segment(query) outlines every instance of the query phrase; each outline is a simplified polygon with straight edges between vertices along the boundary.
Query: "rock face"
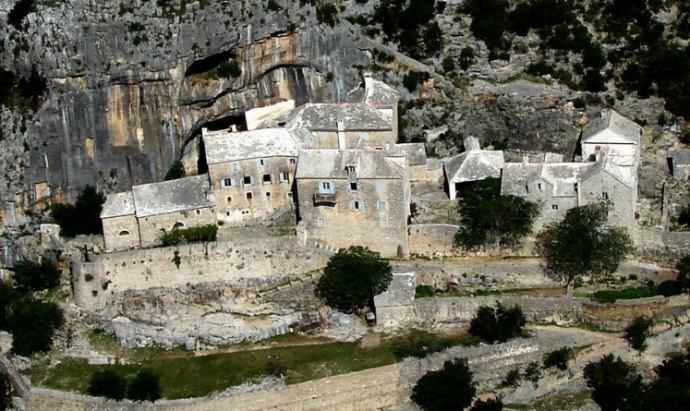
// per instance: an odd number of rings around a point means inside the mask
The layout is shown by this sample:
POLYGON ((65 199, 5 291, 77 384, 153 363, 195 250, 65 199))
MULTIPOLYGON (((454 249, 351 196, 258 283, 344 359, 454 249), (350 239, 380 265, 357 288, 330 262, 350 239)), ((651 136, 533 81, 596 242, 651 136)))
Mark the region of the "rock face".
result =
MULTIPOLYGON (((53 194, 60 189, 68 201, 86 184, 98 184, 101 189, 121 191, 130 185, 161 180, 172 162, 180 158, 185 144, 207 123, 221 119, 232 123, 247 110, 286 99, 294 99, 298 104, 326 99, 336 101, 359 83, 358 74, 352 66, 368 64, 369 58, 350 25, 345 23, 333 28, 316 24, 314 7, 308 5, 300 9, 305 14, 297 18, 298 4, 279 0, 283 10, 266 11, 262 2, 241 1, 161 2, 149 1, 97 2, 77 1, 42 3, 24 19, 24 31, 8 25, 4 29, 3 67, 26 75, 33 67, 48 79, 48 92, 39 112, 23 114, 5 107, 3 114, 2 167, 18 172, 5 177, 13 183, 3 193, 2 200, 15 202, 18 207, 40 199, 39 183, 47 181, 53 194), (217 63, 234 59, 241 71, 238 77, 219 78, 213 70, 217 63), (325 81, 328 72, 334 73, 332 82, 325 81), (15 199, 16 192, 24 193, 15 199)), ((14 0, 0 0, 0 21, 7 22, 6 14, 14 5, 14 0)))

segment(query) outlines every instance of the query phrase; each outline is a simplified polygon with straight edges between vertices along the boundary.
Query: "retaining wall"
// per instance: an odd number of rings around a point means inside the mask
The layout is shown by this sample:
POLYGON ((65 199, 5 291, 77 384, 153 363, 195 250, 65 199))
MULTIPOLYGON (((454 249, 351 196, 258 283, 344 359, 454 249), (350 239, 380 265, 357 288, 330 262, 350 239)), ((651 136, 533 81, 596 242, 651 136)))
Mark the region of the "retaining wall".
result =
POLYGON ((636 252, 640 259, 666 266, 675 266, 679 259, 686 255, 690 254, 690 232, 672 232, 653 228, 635 227, 633 231, 633 235, 636 245, 636 252))

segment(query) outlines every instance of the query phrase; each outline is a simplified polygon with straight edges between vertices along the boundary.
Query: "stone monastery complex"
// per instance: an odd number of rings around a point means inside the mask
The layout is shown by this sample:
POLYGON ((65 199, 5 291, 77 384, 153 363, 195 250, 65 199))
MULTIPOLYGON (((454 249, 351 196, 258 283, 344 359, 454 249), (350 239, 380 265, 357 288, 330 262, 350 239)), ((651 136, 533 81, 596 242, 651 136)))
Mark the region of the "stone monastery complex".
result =
POLYGON ((537 229, 547 223, 560 220, 571 207, 609 200, 611 204, 609 224, 631 229, 636 215, 637 175, 642 127, 610 109, 583 128, 578 152, 573 161, 565 161, 562 155, 551 153, 527 156, 520 162, 506 162, 502 151, 482 150, 476 138, 465 139, 465 152, 442 161, 427 159, 423 143, 396 144, 398 132, 397 113, 399 94, 388 86, 365 75, 363 88, 351 94, 351 102, 332 104, 308 104, 295 108, 285 120, 271 119, 261 124, 250 124, 249 131, 239 132, 229 129, 216 131, 202 130, 201 160, 205 174, 169 181, 135 186, 129 191, 109 195, 101 215, 106 251, 156 246, 162 233, 173 229, 211 224, 242 226, 270 224, 289 212, 296 217, 297 231, 305 240, 321 242, 335 248, 357 245, 367 246, 387 256, 408 255, 408 223, 413 203, 419 204, 411 194, 415 184, 430 183, 444 189, 449 199, 454 200, 464 184, 489 178, 501 178, 501 194, 519 196, 542 204, 541 214, 535 225, 537 229))

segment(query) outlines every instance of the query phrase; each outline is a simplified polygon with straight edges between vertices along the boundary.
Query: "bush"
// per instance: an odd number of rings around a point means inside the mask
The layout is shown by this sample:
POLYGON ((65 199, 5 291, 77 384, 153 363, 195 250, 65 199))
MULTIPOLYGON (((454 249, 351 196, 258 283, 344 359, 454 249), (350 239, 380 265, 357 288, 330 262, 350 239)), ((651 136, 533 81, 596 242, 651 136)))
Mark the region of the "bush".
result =
POLYGON ((474 56, 474 49, 468 45, 467 47, 463 48, 461 52, 460 59, 460 67, 462 70, 466 70, 473 65, 475 61, 474 56))
POLYGON ((426 373, 417 383, 414 387, 411 399, 425 411, 435 411, 462 410, 470 406, 476 393, 475 383, 473 381, 473 375, 469 368, 467 359, 463 358, 450 361, 446 361, 442 369, 438 371, 431 371, 426 373))
POLYGON ((54 303, 41 301, 29 296, 25 296, 14 303, 9 314, 8 319, 9 328, 13 335, 12 350, 15 354, 26 356, 30 355, 36 352, 45 352, 49 351, 52 345, 52 338, 56 329, 63 325, 64 321, 62 310, 54 303))
POLYGON ((89 395, 104 397, 116 400, 122 400, 125 396, 127 385, 125 378, 113 371, 105 369, 107 370, 97 371, 92 375, 87 391, 89 395))
POLYGON ((602 290, 595 292, 592 296, 593 299, 601 303, 614 303, 620 299, 635 299, 652 297, 658 295, 658 291, 657 288, 653 286, 637 287, 618 290, 602 290))
POLYGON ((449 73, 455 70, 455 63, 452 57, 448 56, 443 59, 442 63, 442 67, 445 73, 449 73))
POLYGON ((503 380, 501 384, 505 386, 512 387, 516 387, 519 385, 520 379, 520 373, 519 369, 516 367, 512 369, 506 374, 506 376, 504 380, 503 380))
POLYGON ((136 401, 147 401, 154 402, 159 399, 161 395, 160 378, 158 374, 150 370, 140 370, 130 383, 127 392, 127 398, 136 401))
POLYGON ((680 285, 678 281, 670 280, 666 280, 659 284, 658 289, 658 294, 659 294, 665 297, 669 297, 681 294, 682 290, 680 285))
POLYGON ((165 181, 173 180, 185 177, 186 173, 184 166, 180 160, 173 162, 170 168, 166 174, 164 178, 165 181))
POLYGON ((10 283, 0 280, 0 330, 7 330, 9 327, 8 320, 8 316, 12 302, 14 301, 18 294, 17 293, 10 283))
POLYGON ((7 19, 8 23, 18 29, 20 28, 22 23, 24 19, 27 15, 35 10, 34 0, 18 0, 14 5, 7 15, 7 19))
POLYGON ((79 234, 103 234, 100 216, 105 199, 104 195, 96 191, 95 187, 87 185, 78 196, 74 205, 57 203, 51 206, 52 216, 60 226, 61 230, 61 236, 68 237, 74 237, 79 234))
POLYGON ((21 291, 35 291, 51 289, 59 285, 61 276, 61 272, 59 268, 48 259, 43 258, 40 264, 29 261, 25 261, 19 262, 14 265, 14 279, 17 289, 21 291))
POLYGON ((423 83, 430 78, 430 74, 427 72, 423 72, 409 71, 403 78, 403 84, 410 92, 414 92, 417 89, 418 85, 423 83))
POLYGON ((481 400, 477 400, 469 411, 503 411, 503 404, 501 398, 497 399, 493 399, 481 400))
POLYGON ((206 244, 213 241, 216 241, 218 226, 214 224, 205 225, 183 229, 176 228, 168 232, 162 233, 160 239, 164 246, 172 246, 187 243, 192 243, 201 242, 206 244))
POLYGON ((526 324, 526 320, 521 308, 516 304, 512 309, 507 309, 499 303, 497 303, 497 308, 486 306, 481 306, 470 323, 469 333, 476 336, 480 337, 490 343, 500 342, 504 342, 511 338, 521 337, 523 333, 523 328, 526 324))
POLYGON ((559 349, 546 354, 543 361, 545 368, 557 367, 560 370, 568 370, 568 362, 573 359, 573 353, 570 348, 564 347, 566 348, 559 349))
POLYGON ((624 337, 631 347, 639 352, 643 352, 647 347, 646 339, 651 336, 651 328, 653 324, 653 319, 647 318, 641 316, 637 316, 625 330, 624 337))
POLYGON ((320 24, 327 24, 332 27, 336 24, 337 20, 336 18, 338 10, 334 4, 330 3, 325 3, 317 8, 317 18, 320 24))
POLYGON ((431 286, 425 285, 420 285, 415 287, 415 298, 424 298, 433 297, 435 294, 434 290, 431 286))
POLYGON ((11 408, 12 403, 11 396, 11 390, 12 388, 7 377, 4 374, 0 373, 0 411, 4 411, 11 408))
POLYGON ((218 77, 223 78, 236 78, 240 76, 242 71, 238 64, 234 59, 230 61, 223 61, 218 65, 217 69, 217 73, 218 77))

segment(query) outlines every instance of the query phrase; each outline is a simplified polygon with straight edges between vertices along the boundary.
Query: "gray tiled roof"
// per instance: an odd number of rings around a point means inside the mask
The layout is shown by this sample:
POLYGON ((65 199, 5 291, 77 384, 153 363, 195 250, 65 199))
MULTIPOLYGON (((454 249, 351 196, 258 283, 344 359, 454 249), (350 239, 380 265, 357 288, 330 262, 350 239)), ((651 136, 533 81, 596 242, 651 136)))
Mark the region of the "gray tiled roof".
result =
POLYGON ((227 130, 217 131, 204 131, 203 136, 207 164, 215 164, 240 160, 273 157, 296 157, 300 146, 290 130, 282 128, 268 128, 242 132, 231 132, 227 130))
POLYGON ((345 166, 356 165, 356 175, 358 179, 402 179, 393 162, 386 157, 391 157, 391 153, 377 150, 347 150, 323 149, 321 150, 300 150, 295 179, 325 178, 338 179, 348 179, 348 174, 345 166))
POLYGON ((290 129, 301 128, 313 131, 338 131, 337 122, 343 122, 343 131, 388 131, 392 129, 392 125, 385 120, 371 107, 366 104, 360 103, 341 103, 337 104, 307 104, 296 109, 291 116, 290 120, 285 126, 290 129))
POLYGON ((620 166, 615 163, 615 158, 610 157, 605 151, 598 162, 594 163, 589 163, 589 166, 581 177, 582 182, 588 181, 602 172, 606 172, 618 180, 625 185, 631 188, 635 188, 637 181, 637 167, 620 166))
POLYGON ((399 151, 403 155, 408 159, 408 165, 422 165, 426 164, 426 151, 424 143, 404 143, 402 144, 395 144, 395 150, 399 151))
POLYGON ((501 195, 507 195, 524 196, 528 194, 527 185, 528 184, 538 179, 541 171, 542 164, 530 163, 506 163, 505 162, 501 179, 501 195))
POLYGON ((450 183, 457 183, 482 180, 488 178, 499 178, 501 175, 501 170, 504 165, 504 156, 502 151, 474 150, 470 150, 462 153, 447 160, 444 164, 445 172, 450 183))
POLYGON ((126 192, 114 193, 108 194, 100 216, 102 218, 118 217, 128 215, 133 215, 135 211, 133 198, 131 190, 126 192))
POLYGON ((208 198, 207 193, 210 193, 210 189, 207 175, 196 176, 161 182, 142 185, 132 187, 132 191, 136 210, 137 217, 144 217, 169 213, 174 212, 186 211, 214 206, 214 202, 208 198))
POLYGON ((414 304, 415 295, 416 277, 414 272, 408 273, 393 273, 393 278, 388 288, 385 292, 374 297, 374 303, 377 308, 388 307, 408 306, 414 304))
POLYGON ((366 92, 364 102, 370 105, 376 105, 395 106, 400 98, 400 94, 395 90, 386 84, 370 77, 365 77, 365 82, 366 92))
POLYGON ((582 143, 586 142, 591 139, 599 133, 607 128, 622 137, 630 141, 635 144, 639 145, 642 131, 642 128, 635 122, 623 116, 614 110, 610 109, 602 113, 602 117, 593 120, 584 127, 582 133, 582 143))

